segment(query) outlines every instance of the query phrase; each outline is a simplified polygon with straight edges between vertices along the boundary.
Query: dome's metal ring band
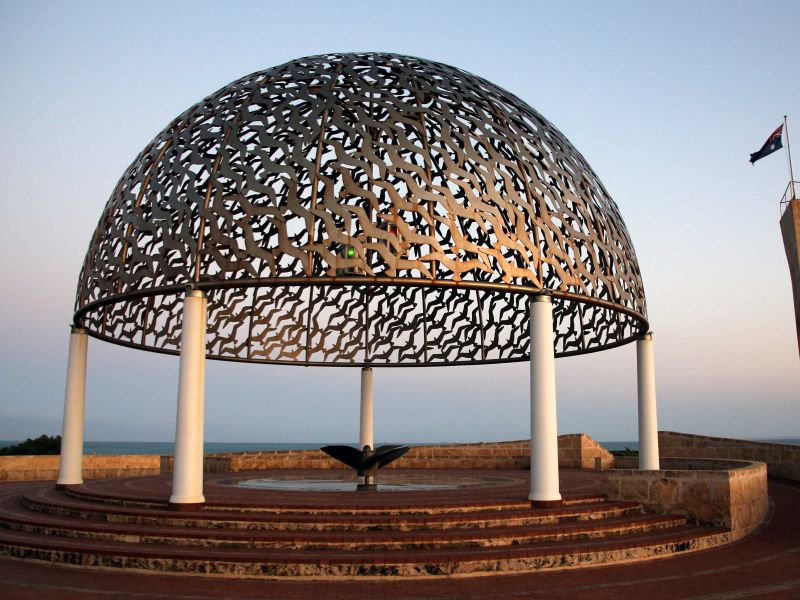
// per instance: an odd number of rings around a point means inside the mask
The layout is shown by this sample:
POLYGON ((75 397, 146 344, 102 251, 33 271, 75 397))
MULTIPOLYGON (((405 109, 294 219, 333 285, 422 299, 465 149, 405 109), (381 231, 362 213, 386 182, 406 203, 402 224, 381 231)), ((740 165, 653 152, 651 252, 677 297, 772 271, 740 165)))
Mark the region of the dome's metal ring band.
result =
MULTIPOLYGON (((162 286, 127 292, 87 303, 73 314, 73 327, 84 328, 83 318, 89 313, 107 306, 126 301, 158 296, 178 295, 192 289, 206 291, 235 288, 295 286, 302 287, 385 286, 469 289, 531 295, 547 295, 560 299, 592 305, 627 315, 635 321, 639 328, 629 336, 597 347, 555 353, 558 358, 592 353, 624 345, 634 341, 649 330, 649 323, 645 316, 633 310, 615 303, 575 293, 556 290, 546 290, 520 285, 482 282, 357 276, 319 278, 293 277, 208 281, 162 286)), ((405 362, 401 363, 357 362, 291 361, 208 355, 207 359, 236 362, 306 366, 344 367, 367 366, 408 367, 449 366, 522 362, 529 358, 480 359, 452 362, 405 362)), ((179 355, 179 350, 164 349, 121 340, 87 329, 89 335, 98 339, 123 346, 166 354, 179 355)))

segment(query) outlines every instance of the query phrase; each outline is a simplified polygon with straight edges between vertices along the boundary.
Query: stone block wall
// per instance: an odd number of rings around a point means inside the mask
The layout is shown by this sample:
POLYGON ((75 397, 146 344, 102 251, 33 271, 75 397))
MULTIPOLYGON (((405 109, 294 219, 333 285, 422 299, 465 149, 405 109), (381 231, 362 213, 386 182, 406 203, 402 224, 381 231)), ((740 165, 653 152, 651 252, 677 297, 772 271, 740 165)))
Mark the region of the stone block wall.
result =
POLYGON ((403 457, 394 463, 389 464, 387 468, 434 469, 525 469, 530 467, 530 443, 526 440, 521 441, 468 444, 458 444, 442 446, 420 446, 414 447, 403 457))
POLYGON ((638 469, 639 464, 639 460, 638 456, 614 456, 613 468, 618 469, 638 469))
POLYGON ((693 458, 727 459, 763 462, 767 464, 768 474, 771 476, 800 481, 800 446, 767 442, 761 442, 661 431, 659 435, 659 451, 662 456, 693 458))
POLYGON ((731 529, 735 532, 741 532, 740 538, 749 533, 762 523, 769 511, 769 501, 767 485, 767 465, 760 462, 753 462, 759 469, 737 469, 733 471, 730 481, 731 513, 731 529))
POLYGON ((696 523, 727 528, 731 530, 733 539, 738 539, 750 533, 762 523, 768 513, 769 501, 767 491, 767 468, 763 462, 703 459, 684 459, 662 458, 662 470, 644 471, 636 469, 616 469, 609 472, 608 481, 608 497, 613 500, 628 500, 640 502, 649 510, 654 512, 683 514, 696 523))
MULTIPOLYGON (((530 440, 427 446, 416 446, 400 459, 384 468, 419 469, 528 469, 530 465, 530 440)), ((318 450, 303 450, 299 451, 270 451, 222 454, 205 456, 205 472, 236 472, 246 470, 285 469, 343 469, 348 468, 318 450)), ((560 468, 581 468, 594 469, 598 458, 602 469, 613 466, 613 456, 586 434, 567 434, 558 437, 560 468)), ((172 471, 172 457, 164 456, 162 460, 162 472, 167 473, 172 471)))
MULTIPOLYGON (((530 465, 529 439, 517 441, 433 446, 415 446, 400 460, 387 466, 387 468, 433 469, 528 469, 530 465)), ((348 468, 318 450, 270 451, 206 455, 204 466, 205 472, 236 472, 246 470, 275 469, 340 469, 348 468)), ((173 456, 139 455, 86 455, 83 459, 83 474, 85 479, 146 475, 172 472, 173 456)), ((558 437, 559 466, 563 468, 579 468, 594 469, 598 458, 602 469, 612 468, 613 456, 586 434, 567 434, 558 437)), ((10 456, 0 458, 0 480, 56 479, 58 475, 59 456, 10 456)))
POLYGON ((559 436, 558 441, 559 464, 560 468, 572 468, 595 469, 599 458, 599 465, 602 470, 606 470, 612 468, 614 464, 614 458, 612 454, 586 434, 568 434, 559 436))
MULTIPOLYGON (((153 475, 160 473, 160 457, 156 455, 84 455, 83 460, 83 478, 88 479, 94 479, 115 477, 153 475)), ((59 467, 59 455, 48 455, 26 456, 0 456, 0 480, 44 480, 57 479, 59 467)))
POLYGON ((0 457, 0 480, 37 480, 56 479, 58 475, 59 461, 59 456, 44 455, 42 456, 6 456, 0 457))
MULTIPOLYGON (((401 468, 406 469, 524 469, 529 467, 529 441, 436 446, 414 446, 399 460, 386 466, 387 469, 401 468)), ((345 465, 331 458, 319 450, 293 450, 291 451, 272 451, 233 453, 206 456, 204 466, 205 472, 236 472, 246 470, 285 469, 348 469, 345 465)), ((163 472, 172 472, 172 457, 163 456, 161 463, 163 472)))

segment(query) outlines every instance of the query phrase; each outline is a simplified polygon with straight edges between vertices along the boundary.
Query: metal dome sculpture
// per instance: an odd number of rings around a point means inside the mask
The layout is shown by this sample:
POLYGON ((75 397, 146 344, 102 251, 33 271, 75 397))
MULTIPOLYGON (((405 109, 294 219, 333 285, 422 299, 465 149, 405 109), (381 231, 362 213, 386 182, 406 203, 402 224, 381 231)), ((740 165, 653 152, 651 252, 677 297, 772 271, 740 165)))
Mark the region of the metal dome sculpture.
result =
POLYGON ((75 324, 99 339, 172 354, 180 351, 182 297, 187 287, 208 294, 207 357, 226 360, 323 365, 424 365, 526 361, 530 353, 530 305, 533 294, 551 293, 554 302, 555 355, 581 354, 626 343, 647 331, 645 299, 634 250, 619 211, 586 161, 553 125, 513 94, 465 71, 428 60, 391 54, 328 54, 300 59, 237 80, 179 115, 143 150, 120 179, 104 211, 86 256, 77 291, 75 324))
POLYGON ((374 447, 372 366, 418 366, 530 361, 531 502, 540 507, 560 504, 558 462, 555 357, 589 352, 637 341, 640 468, 657 469, 659 463, 653 354, 639 269, 631 242, 618 210, 585 160, 555 127, 515 96, 472 74, 438 63, 390 53, 327 54, 301 59, 239 79, 185 111, 144 149, 118 182, 97 227, 81 271, 68 362, 58 486, 81 484, 88 336, 143 349, 180 354, 174 461, 170 505, 179 510, 203 503, 205 359, 329 366, 362 366, 359 445, 348 454, 369 452, 374 447))

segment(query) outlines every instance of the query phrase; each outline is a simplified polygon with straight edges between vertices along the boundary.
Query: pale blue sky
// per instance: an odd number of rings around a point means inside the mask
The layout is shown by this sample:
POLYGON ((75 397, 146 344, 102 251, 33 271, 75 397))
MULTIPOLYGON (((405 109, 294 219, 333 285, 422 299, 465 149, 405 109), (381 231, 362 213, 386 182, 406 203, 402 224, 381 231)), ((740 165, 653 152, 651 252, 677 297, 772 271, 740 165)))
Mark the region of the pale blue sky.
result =
MULTIPOLYGON (((642 270, 655 340, 660 429, 740 436, 800 436, 800 372, 788 273, 778 225, 778 200, 789 176, 784 152, 750 166, 748 158, 789 113, 792 141, 800 140, 800 83, 797 73, 799 2, 200 2, 48 2, 0 0, 0 253, 0 332, 0 439, 60 432, 68 331, 77 277, 89 239, 114 184, 133 158, 171 119, 203 97, 239 77, 302 56, 335 51, 377 50, 415 55, 459 66, 510 90, 551 120, 586 157, 619 205, 632 236, 642 270)), ((357 437, 359 370, 209 363, 207 370, 207 440, 212 441, 347 441, 357 437)), ((375 370, 376 438, 413 441, 510 439, 528 436, 527 365, 375 370)), ((173 437, 178 359, 90 341, 86 439, 168 441, 173 437)), ((635 348, 631 346, 558 362, 559 432, 585 432, 604 441, 636 438, 635 348)))

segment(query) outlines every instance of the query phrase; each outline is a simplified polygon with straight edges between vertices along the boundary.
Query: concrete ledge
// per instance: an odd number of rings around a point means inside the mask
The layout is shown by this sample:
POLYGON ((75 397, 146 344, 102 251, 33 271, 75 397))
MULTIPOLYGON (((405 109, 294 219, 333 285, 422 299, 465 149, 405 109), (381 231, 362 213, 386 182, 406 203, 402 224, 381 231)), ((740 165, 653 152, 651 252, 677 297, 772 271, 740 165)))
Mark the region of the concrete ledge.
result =
POLYGON ((731 529, 732 540, 739 539, 749 534, 762 523, 768 513, 767 468, 763 462, 709 459, 661 458, 662 470, 648 471, 633 469, 613 469, 608 476, 608 499, 642 502, 646 509, 654 512, 683 514, 695 523, 731 529))

